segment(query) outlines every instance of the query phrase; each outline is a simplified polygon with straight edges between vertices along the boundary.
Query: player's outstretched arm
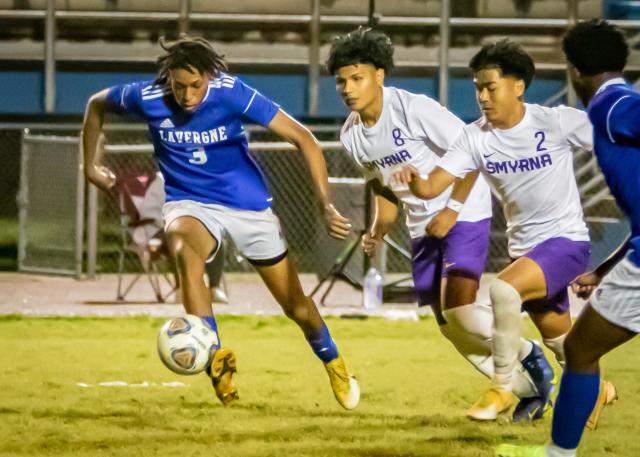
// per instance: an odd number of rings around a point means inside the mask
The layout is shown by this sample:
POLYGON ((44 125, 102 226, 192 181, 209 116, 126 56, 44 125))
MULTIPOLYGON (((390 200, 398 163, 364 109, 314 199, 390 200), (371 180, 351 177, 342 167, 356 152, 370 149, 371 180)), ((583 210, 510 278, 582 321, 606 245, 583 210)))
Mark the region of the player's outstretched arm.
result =
POLYGON ((445 208, 432 218, 426 229, 428 235, 442 238, 446 236, 457 221, 458 215, 462 209, 479 175, 479 171, 475 171, 467 174, 464 178, 456 180, 447 204, 445 208))
POLYGON ((375 179, 370 181, 374 196, 374 219, 369 229, 362 237, 361 243, 365 253, 370 256, 374 256, 376 252, 377 246, 385 235, 389 232, 395 222, 398 212, 398 201, 392 191, 381 184, 379 180, 375 179))
POLYGON ((111 190, 115 184, 116 178, 112 171, 107 168, 96 163, 96 152, 104 120, 104 115, 106 108, 106 97, 108 90, 106 89, 93 95, 87 103, 83 125, 82 134, 82 142, 84 161, 84 173, 88 180, 99 188, 105 191, 111 190))
POLYGON ((427 179, 421 177, 419 171, 411 165, 405 165, 400 171, 395 173, 393 179, 400 183, 408 185, 412 194, 421 199, 431 199, 436 197, 446 190, 449 186, 455 182, 456 177, 440 167, 437 166, 432 170, 427 179))
POLYGON ((269 125, 269 129, 290 143, 296 146, 302 152, 310 172, 315 188, 323 209, 325 220, 329 234, 332 238, 343 239, 349 235, 351 227, 349 220, 341 215, 333 205, 330 195, 326 164, 320 145, 317 140, 309 130, 282 110, 280 109, 269 125))

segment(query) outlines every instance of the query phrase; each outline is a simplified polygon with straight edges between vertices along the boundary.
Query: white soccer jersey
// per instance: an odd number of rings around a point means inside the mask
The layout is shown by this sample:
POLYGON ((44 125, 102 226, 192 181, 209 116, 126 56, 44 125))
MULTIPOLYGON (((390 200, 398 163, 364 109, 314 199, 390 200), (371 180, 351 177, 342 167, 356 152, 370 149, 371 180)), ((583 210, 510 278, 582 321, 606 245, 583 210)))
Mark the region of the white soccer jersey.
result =
MULTIPOLYGON (((341 141, 346 151, 362 171, 367 180, 377 178, 386 186, 390 188, 402 203, 411 238, 417 238, 425 235, 425 228, 433 216, 445 207, 451 192, 451 188, 435 199, 423 200, 413 196, 406 185, 401 185, 391 179, 394 173, 400 170, 403 165, 410 164, 426 175, 433 169, 439 157, 443 155, 462 131, 464 123, 437 102, 427 97, 391 87, 383 87, 383 107, 381 115, 376 124, 368 128, 364 126, 357 112, 352 112, 346 121, 341 131, 341 141)), ((458 220, 467 221, 475 221, 491 217, 491 200, 489 187, 480 175, 459 215, 458 220)))
POLYGON ((483 118, 465 127, 462 134, 437 165, 457 177, 461 177, 474 170, 479 169, 502 201, 506 220, 510 256, 519 257, 541 242, 554 237, 564 237, 578 241, 589 241, 589 235, 584 219, 573 168, 573 148, 578 147, 592 150, 592 127, 585 112, 564 106, 550 108, 532 104, 525 104, 525 116, 516 126, 505 130, 494 128, 483 118))

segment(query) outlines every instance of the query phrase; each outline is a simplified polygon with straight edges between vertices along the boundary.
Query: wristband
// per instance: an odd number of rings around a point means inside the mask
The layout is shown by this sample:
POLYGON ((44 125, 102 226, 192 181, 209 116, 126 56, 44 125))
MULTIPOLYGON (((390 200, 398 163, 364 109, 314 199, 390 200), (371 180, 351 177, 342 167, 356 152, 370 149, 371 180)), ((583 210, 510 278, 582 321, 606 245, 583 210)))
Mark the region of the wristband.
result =
POLYGON ((450 198, 447 203, 446 207, 456 212, 456 213, 460 213, 464 205, 464 204, 454 199, 450 198))

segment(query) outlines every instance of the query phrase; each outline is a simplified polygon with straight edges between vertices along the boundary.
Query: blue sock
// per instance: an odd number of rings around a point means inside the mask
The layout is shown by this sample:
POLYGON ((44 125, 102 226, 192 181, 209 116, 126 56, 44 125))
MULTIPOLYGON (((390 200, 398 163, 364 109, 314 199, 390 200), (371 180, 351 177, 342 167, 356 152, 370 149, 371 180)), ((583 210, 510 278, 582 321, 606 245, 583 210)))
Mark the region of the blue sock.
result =
POLYGON ((583 374, 566 371, 562 377, 560 388, 553 414, 552 429, 552 442, 563 449, 577 449, 585 426, 599 396, 600 374, 583 374))
POLYGON ((217 325, 217 323, 214 316, 203 316, 202 318, 216 334, 218 338, 218 349, 220 346, 220 340, 217 325))
MULTIPOLYGON (((212 330, 216 333, 218 340, 218 344, 216 348, 216 350, 220 348, 220 340, 217 325, 217 323, 214 316, 203 316, 202 318, 212 330)), ((211 377, 211 366, 212 365, 208 364, 205 369, 206 374, 211 377)))
POLYGON ((306 336, 307 340, 316 356, 324 363, 330 362, 338 357, 338 351, 335 343, 333 340, 325 323, 323 321, 322 327, 319 333, 311 334, 306 336))

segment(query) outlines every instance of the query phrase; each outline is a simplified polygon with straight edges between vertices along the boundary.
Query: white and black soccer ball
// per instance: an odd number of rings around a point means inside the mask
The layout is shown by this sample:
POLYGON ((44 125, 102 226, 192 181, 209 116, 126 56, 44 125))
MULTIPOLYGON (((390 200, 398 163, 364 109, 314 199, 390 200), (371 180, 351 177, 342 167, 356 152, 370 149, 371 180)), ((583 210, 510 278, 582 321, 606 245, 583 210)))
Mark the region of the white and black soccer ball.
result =
POLYGON ((209 364, 219 344, 218 336, 215 331, 210 328, 205 321, 198 316, 187 314, 187 315, 169 320, 163 325, 158 336, 157 345, 159 356, 166 367, 177 374, 192 375, 202 372, 209 364))

